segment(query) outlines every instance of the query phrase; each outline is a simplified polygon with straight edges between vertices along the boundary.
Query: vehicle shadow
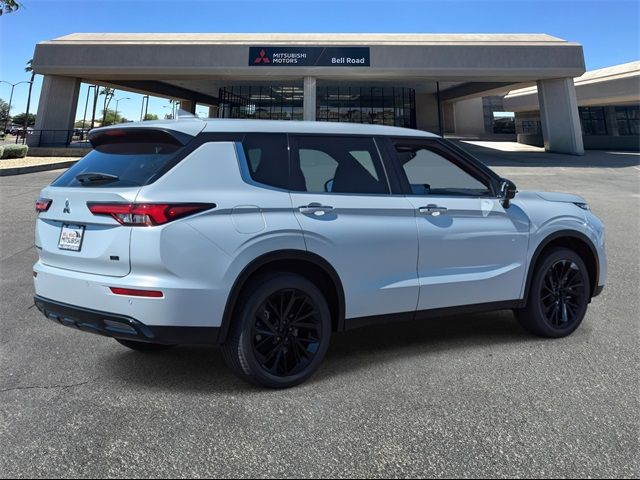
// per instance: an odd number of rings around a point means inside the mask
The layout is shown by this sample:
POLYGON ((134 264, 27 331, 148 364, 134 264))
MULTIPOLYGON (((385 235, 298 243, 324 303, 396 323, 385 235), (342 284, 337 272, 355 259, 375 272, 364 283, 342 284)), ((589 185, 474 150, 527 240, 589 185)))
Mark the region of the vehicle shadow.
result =
POLYGON ((418 320, 379 325, 352 330, 334 336, 324 366, 311 381, 322 381, 331 377, 369 368, 371 364, 378 364, 416 357, 420 357, 421 362, 444 351, 450 351, 499 346, 508 344, 525 343, 538 340, 521 329, 511 311, 497 311, 487 313, 452 316, 425 320, 418 320))
POLYGON ((626 168, 640 165, 640 152, 617 152, 594 150, 587 150, 584 156, 578 156, 544 152, 520 151, 504 151, 480 145, 473 144, 457 140, 453 140, 457 145, 489 167, 563 167, 586 168, 626 168))
MULTIPOLYGON (((447 317, 439 319, 403 322, 367 327, 340 333, 333 336, 329 351, 319 371, 306 385, 317 386, 336 378, 370 368, 372 364, 379 364, 419 356, 422 362, 430 355, 435 355, 442 351, 461 349, 490 347, 518 343, 537 341, 519 327, 509 310, 479 314, 447 317)), ((135 389, 156 389, 166 392, 222 393, 233 394, 271 391, 258 389, 236 378, 225 365, 219 347, 184 346, 165 352, 146 354, 115 348, 110 358, 105 359, 105 373, 112 381, 127 385, 135 389)))

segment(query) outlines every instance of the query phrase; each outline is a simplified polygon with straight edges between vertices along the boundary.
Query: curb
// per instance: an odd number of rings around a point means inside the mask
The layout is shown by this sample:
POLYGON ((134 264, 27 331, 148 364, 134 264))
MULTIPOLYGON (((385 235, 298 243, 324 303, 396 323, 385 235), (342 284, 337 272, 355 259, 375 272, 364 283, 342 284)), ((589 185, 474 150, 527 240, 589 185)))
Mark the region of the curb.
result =
POLYGON ((5 169, 0 168, 0 177, 5 176, 19 175, 23 174, 39 172, 60 169, 68 168, 77 162, 80 159, 76 160, 61 162, 29 166, 20 167, 4 168, 5 169))

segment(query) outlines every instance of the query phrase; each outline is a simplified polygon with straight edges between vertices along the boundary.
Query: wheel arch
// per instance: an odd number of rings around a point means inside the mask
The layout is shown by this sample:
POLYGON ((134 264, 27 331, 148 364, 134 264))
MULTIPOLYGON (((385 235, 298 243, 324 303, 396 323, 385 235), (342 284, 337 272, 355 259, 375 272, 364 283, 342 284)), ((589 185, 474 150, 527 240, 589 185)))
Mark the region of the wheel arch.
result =
POLYGON ((344 331, 345 307, 345 298, 342 283, 338 274, 331 264, 318 255, 307 251, 290 249, 270 252, 257 257, 245 266, 234 282, 227 299, 223 315, 218 343, 222 343, 226 340, 232 321, 237 302, 243 289, 251 279, 258 275, 269 272, 282 271, 300 274, 314 283, 323 291, 328 302, 332 317, 332 327, 334 331, 344 331))
POLYGON ((567 248, 577 253, 584 261, 589 274, 590 288, 590 297, 594 296, 597 287, 599 275, 599 259, 597 250, 592 241, 584 234, 575 230, 560 230, 550 234, 539 243, 531 259, 529 268, 527 274, 523 299, 523 305, 527 304, 531 283, 540 257, 545 250, 555 247, 562 247, 567 248))

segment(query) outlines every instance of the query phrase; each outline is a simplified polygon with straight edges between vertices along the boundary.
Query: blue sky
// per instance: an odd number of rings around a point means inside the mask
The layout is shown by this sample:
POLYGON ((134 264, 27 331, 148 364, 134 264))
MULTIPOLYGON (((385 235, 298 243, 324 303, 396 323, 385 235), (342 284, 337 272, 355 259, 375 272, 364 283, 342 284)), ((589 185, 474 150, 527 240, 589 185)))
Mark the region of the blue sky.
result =
MULTIPOLYGON (((34 45, 38 42, 75 32, 392 32, 447 33, 545 33, 583 44, 588 70, 640 59, 640 5, 639 1, 599 0, 566 1, 560 0, 457 1, 403 0, 348 0, 340 1, 298 0, 275 1, 265 0, 173 0, 131 0, 125 1, 103 0, 21 0, 24 6, 19 12, 0 16, 0 79, 14 83, 30 78, 23 70, 25 62, 33 56, 34 45)), ((127 118, 138 119, 140 114, 140 96, 122 92, 115 98, 132 97, 119 103, 119 108, 127 118)), ((27 84, 15 87, 12 114, 23 112, 26 106, 27 84)), ((162 116, 166 111, 167 101, 158 99, 150 103, 149 111, 162 116)), ((36 110, 42 78, 38 75, 34 89, 34 102, 31 111, 36 110)), ((0 97, 8 102, 10 87, 5 84, 0 84, 0 97)), ((79 109, 83 109, 85 91, 83 87, 79 109)))

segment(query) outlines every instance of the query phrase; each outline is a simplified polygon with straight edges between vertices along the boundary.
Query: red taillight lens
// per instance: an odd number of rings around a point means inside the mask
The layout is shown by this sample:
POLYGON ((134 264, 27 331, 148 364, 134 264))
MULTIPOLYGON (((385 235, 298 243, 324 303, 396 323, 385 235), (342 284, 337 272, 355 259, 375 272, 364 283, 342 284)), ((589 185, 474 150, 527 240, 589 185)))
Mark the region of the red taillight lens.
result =
POLYGON ((35 204, 35 209, 37 213, 46 212, 50 207, 52 203, 52 199, 42 198, 38 198, 35 204))
POLYGON ((111 216, 122 225, 133 226, 149 226, 162 225, 171 221, 190 215, 210 209, 215 207, 215 204, 122 204, 88 203, 87 205, 90 211, 96 215, 107 215, 111 216))
POLYGON ((159 291, 134 289, 113 287, 109 287, 112 293, 119 295, 132 296, 144 297, 155 298, 160 298, 164 297, 163 292, 159 291))

